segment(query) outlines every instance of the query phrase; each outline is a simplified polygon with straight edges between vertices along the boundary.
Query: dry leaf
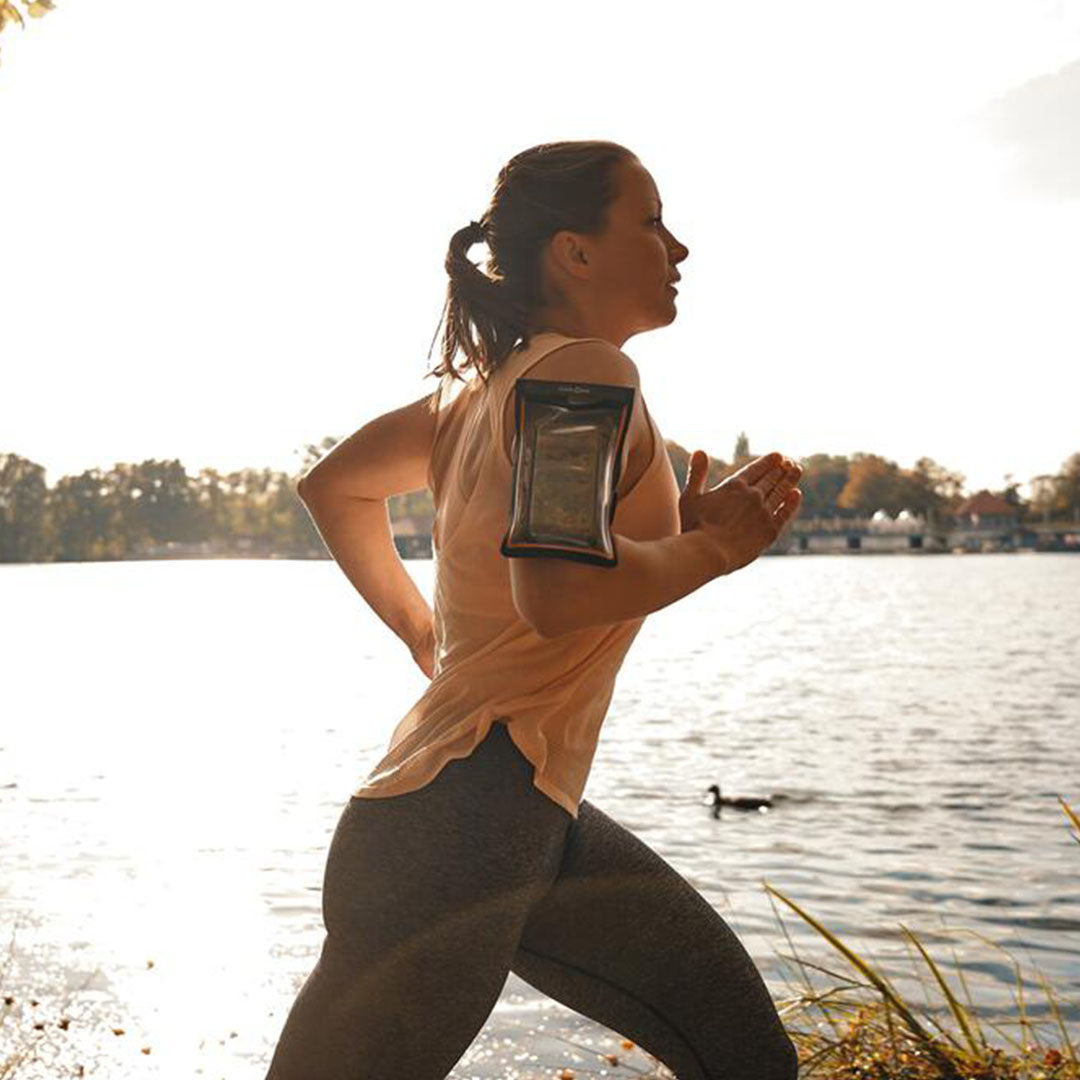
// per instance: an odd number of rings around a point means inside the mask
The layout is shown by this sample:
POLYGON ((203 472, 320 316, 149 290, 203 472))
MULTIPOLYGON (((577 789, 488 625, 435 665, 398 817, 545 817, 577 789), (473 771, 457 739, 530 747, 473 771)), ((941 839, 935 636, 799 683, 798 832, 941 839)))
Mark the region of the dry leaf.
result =
POLYGON ((42 17, 46 12, 56 9, 53 0, 32 0, 27 5, 27 11, 33 17, 37 18, 42 17))

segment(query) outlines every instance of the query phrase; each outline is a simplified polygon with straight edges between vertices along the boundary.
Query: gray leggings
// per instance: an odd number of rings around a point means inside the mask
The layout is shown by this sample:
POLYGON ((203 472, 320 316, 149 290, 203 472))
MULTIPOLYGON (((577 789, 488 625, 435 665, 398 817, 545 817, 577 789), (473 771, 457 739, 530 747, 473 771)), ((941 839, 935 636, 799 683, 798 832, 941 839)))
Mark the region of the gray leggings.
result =
POLYGON ((376 799, 351 797, 329 847, 322 892, 325 935, 320 956, 290 1008, 266 1080, 444 1080, 486 1022, 510 970, 545 994, 639 1044, 684 1080, 792 1080, 797 1074, 797 1055, 753 960, 728 925, 692 886, 642 841, 585 800, 576 819, 532 785, 533 767, 520 753, 499 721, 470 757, 450 761, 428 785, 413 792, 376 799))

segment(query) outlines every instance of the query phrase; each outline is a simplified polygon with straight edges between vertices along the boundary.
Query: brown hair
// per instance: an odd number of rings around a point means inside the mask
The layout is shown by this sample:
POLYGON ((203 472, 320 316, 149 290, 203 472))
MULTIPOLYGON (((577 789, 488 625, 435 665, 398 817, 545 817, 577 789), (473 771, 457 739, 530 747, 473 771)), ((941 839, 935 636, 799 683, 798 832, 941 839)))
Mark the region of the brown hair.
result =
POLYGON ((441 347, 441 363, 426 375, 464 380, 463 372, 472 366, 484 382, 519 342, 528 346, 527 319, 543 299, 540 252, 556 232, 564 229, 593 236, 605 229, 608 208, 615 197, 615 166, 636 156, 623 146, 609 141, 587 140, 540 144, 515 155, 500 171, 489 206, 480 219, 453 233, 444 265, 449 277, 446 300, 436 333, 445 324, 441 347), (491 252, 484 271, 468 259, 468 250, 483 239, 491 252), (459 349, 465 357, 457 367, 453 360, 459 349))

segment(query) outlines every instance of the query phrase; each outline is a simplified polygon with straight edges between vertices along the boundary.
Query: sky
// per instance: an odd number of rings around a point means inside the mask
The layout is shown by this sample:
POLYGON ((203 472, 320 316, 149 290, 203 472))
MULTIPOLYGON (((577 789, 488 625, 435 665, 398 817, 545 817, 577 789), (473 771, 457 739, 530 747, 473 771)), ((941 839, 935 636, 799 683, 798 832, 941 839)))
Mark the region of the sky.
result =
POLYGON ((968 492, 1055 472, 1079 447, 1080 7, 1060 0, 831 0, 670 5, 555 0, 541 7, 465 1, 450 5, 285 4, 270 0, 190 5, 134 0, 61 0, 55 12, 3 33, 0 72, 0 274, 0 453, 12 451, 46 466, 48 483, 95 466, 177 457, 188 467, 299 469, 304 445, 343 435, 433 389, 428 352, 446 293, 443 261, 451 234, 484 211, 500 166, 522 148, 557 139, 610 138, 632 148, 656 179, 668 226, 688 247, 673 324, 627 340, 650 411, 666 438, 728 460, 743 430, 754 454, 877 453, 908 469, 923 455, 964 476, 968 492))

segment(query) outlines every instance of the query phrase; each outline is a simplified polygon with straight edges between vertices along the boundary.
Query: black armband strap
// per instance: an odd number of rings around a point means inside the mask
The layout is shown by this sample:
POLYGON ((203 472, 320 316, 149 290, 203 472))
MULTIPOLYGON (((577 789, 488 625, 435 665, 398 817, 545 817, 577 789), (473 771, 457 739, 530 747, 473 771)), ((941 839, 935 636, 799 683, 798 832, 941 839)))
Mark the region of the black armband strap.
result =
POLYGON ((507 557, 558 557, 612 568, 618 562, 610 527, 617 502, 616 486, 620 473, 622 452, 630 421, 635 391, 633 387, 586 383, 560 382, 521 378, 516 381, 514 454, 510 522, 500 550, 507 557))

